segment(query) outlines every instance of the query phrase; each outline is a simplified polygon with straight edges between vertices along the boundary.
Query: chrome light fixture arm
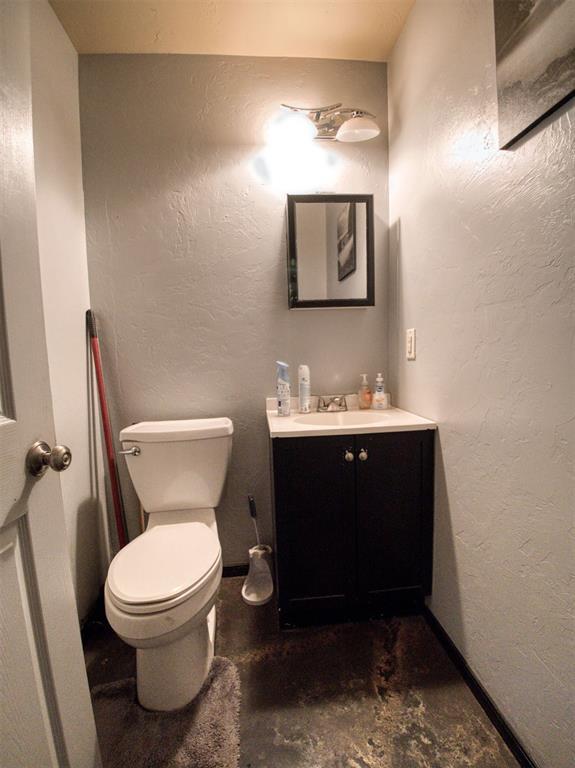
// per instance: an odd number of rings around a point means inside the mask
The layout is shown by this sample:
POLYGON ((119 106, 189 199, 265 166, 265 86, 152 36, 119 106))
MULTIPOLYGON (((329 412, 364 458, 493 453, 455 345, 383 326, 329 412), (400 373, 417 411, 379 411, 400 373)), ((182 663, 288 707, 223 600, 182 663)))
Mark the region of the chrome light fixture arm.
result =
MULTIPOLYGON (((374 120, 376 116, 366 111, 356 108, 343 107, 342 103, 327 105, 328 106, 309 108, 283 104, 281 106, 286 109, 305 114, 317 129, 317 135, 315 138, 319 140, 336 140, 339 129, 347 122, 356 118, 366 118, 370 120, 374 120)), ((373 135, 368 138, 374 137, 379 134, 379 127, 373 122, 373 135)))

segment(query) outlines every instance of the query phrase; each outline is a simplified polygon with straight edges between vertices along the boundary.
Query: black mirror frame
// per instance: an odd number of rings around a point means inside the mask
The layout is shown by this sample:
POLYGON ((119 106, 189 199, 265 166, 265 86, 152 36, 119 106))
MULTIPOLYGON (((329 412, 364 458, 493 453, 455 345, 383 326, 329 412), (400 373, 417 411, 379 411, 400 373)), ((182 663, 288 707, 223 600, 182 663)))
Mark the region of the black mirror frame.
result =
POLYGON ((313 194, 309 195, 287 195, 287 226, 288 232, 287 243, 288 285, 289 308, 366 307, 375 305, 374 294, 374 207, 372 194, 361 195, 343 194, 313 194), (296 203, 315 203, 344 202, 366 203, 366 247, 367 269, 367 294, 365 299, 298 300, 296 231, 295 208, 296 203))

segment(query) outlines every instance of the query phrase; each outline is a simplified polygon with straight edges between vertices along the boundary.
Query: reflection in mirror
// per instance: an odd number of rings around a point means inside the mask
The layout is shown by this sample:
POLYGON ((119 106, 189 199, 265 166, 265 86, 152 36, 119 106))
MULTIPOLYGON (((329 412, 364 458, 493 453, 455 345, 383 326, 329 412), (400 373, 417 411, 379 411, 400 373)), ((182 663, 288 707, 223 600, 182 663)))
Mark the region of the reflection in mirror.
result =
POLYGON ((373 306, 373 199, 371 195, 297 195, 288 197, 288 211, 289 247, 288 251, 290 308, 350 306, 373 306))

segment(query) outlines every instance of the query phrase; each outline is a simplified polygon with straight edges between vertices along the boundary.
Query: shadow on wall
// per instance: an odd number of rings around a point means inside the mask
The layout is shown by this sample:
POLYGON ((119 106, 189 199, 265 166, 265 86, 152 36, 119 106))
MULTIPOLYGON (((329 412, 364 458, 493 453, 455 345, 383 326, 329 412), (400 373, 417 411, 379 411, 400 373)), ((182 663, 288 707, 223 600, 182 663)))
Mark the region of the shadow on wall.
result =
POLYGON ((98 498, 88 497, 78 507, 76 511, 76 533, 74 575, 76 597, 81 619, 85 618, 90 608, 97 599, 98 591, 95 587, 93 574, 98 574, 97 588, 105 580, 106 569, 103 562, 102 553, 106 551, 102 528, 103 518, 103 509, 98 498))
POLYGON ((273 545, 272 518, 272 496, 269 461, 269 440, 265 415, 264 398, 261 397, 261 408, 256 405, 258 398, 247 407, 231 408, 228 414, 234 424, 234 431, 231 458, 221 502, 216 512, 220 532, 225 529, 231 516, 238 524, 246 528, 246 551, 237 560, 240 564, 248 561, 247 547, 256 544, 255 535, 250 520, 248 508, 247 495, 251 494, 255 497, 258 508, 258 523, 262 543, 273 545))
POLYGON ((398 394, 399 390, 399 381, 397 373, 399 369, 399 344, 401 324, 400 315, 401 237, 401 220, 397 219, 394 223, 390 223, 388 235, 388 248, 389 254, 387 268, 387 337, 388 359, 388 379, 393 405, 399 406, 398 394))
MULTIPOLYGON (((444 583, 441 593, 449 596, 447 608, 442 605, 441 618, 449 627, 453 638, 461 652, 465 654, 465 635, 455 549, 455 533, 453 529, 445 465, 442 448, 441 432, 439 428, 436 433, 435 450, 435 498, 433 592, 437 593, 436 585, 444 583)), ((397 219, 389 227, 389 245, 387 309, 388 347, 391 392, 396 406, 403 407, 398 395, 400 388, 398 373, 400 369, 400 356, 403 352, 403 330, 407 319, 403 315, 401 287, 404 283, 402 276, 401 220, 397 219)), ((430 610, 434 610, 433 593, 429 601, 430 610)))
POLYGON ((441 623, 449 628, 451 636, 461 653, 466 654, 466 642, 462 608, 462 603, 459 586, 458 568, 455 551, 455 533, 453 529, 448 490, 448 485, 442 448, 441 433, 439 428, 436 433, 435 448, 435 497, 434 530, 433 592, 429 602, 430 608, 435 615, 433 594, 437 593, 436 585, 442 581, 441 594, 449 598, 442 607, 441 623))

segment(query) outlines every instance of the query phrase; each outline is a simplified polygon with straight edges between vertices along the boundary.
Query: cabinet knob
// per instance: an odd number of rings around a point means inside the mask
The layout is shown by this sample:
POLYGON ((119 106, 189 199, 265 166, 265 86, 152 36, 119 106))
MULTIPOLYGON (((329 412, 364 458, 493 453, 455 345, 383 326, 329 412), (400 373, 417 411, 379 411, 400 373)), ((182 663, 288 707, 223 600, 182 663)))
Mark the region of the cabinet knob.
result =
POLYGON ((361 448, 358 457, 360 461, 367 461, 368 457, 368 453, 367 449, 361 448))
POLYGON ((348 450, 345 451, 344 457, 347 462, 353 462, 355 457, 352 451, 348 449, 348 450))

